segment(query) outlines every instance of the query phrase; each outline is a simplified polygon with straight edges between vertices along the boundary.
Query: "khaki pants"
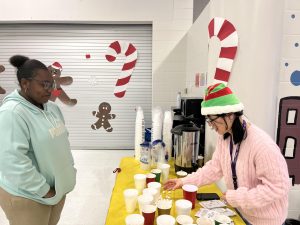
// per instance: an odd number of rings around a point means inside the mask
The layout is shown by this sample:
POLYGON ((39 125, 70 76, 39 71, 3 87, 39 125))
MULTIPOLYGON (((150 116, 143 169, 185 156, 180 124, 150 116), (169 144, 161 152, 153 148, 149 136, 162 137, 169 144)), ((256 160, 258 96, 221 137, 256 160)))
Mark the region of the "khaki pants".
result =
POLYGON ((58 223, 65 201, 65 197, 57 204, 52 206, 43 204, 21 197, 14 196, 8 193, 1 188, 0 189, 0 205, 6 215, 10 225, 55 225, 58 223))

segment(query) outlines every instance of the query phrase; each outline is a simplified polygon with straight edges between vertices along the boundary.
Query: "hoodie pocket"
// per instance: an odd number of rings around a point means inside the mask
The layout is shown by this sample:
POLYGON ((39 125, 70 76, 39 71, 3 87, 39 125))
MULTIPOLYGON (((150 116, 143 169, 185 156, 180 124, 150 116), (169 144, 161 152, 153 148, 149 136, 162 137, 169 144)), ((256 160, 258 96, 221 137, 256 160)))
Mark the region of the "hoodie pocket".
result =
POLYGON ((74 167, 70 166, 68 166, 61 170, 55 177, 55 186, 56 194, 60 196, 63 196, 70 192, 74 189, 76 182, 76 170, 74 167))
POLYGON ((55 189, 56 193, 55 196, 54 196, 50 198, 43 198, 42 201, 43 202, 48 205, 54 205, 61 201, 65 196, 65 195, 73 190, 75 186, 76 182, 76 170, 74 167, 68 166, 70 167, 66 167, 56 174, 55 179, 55 189))

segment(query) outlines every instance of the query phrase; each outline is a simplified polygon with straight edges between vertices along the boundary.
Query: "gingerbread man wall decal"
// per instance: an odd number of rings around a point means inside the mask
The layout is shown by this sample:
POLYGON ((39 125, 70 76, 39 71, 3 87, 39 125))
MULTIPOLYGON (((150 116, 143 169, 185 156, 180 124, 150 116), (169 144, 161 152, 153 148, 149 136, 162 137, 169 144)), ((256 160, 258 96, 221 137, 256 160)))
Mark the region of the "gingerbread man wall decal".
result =
MULTIPOLYGON (((0 85, 0 94, 5 94, 6 93, 5 89, 3 89, 0 85)), ((0 65, 0 72, 1 74, 4 70, 5 72, 5 67, 2 65, 0 65)))
POLYGON ((67 105, 72 106, 76 104, 77 104, 77 99, 71 99, 61 87, 61 85, 68 85, 72 84, 73 80, 73 78, 69 76, 67 76, 61 77, 61 73, 63 69, 60 63, 58 62, 54 62, 52 65, 48 66, 48 68, 54 79, 54 81, 56 85, 54 89, 51 94, 50 100, 54 102, 56 99, 57 98, 67 105))
POLYGON ((100 118, 95 123, 91 125, 91 128, 95 130, 100 128, 102 127, 108 132, 112 132, 113 130, 113 129, 110 124, 109 119, 113 119, 117 116, 114 114, 110 114, 111 110, 111 108, 110 104, 106 102, 102 102, 99 106, 99 110, 98 112, 94 111, 91 113, 98 118, 100 118))

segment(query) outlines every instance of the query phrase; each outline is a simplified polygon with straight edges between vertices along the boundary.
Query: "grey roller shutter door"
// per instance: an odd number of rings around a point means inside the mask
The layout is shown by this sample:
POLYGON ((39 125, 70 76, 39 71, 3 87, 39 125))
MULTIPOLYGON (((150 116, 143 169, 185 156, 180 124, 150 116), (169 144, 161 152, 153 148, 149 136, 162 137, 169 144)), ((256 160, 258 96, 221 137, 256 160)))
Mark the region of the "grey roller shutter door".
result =
MULTIPOLYGON (((72 107, 64 105, 59 99, 55 101, 60 107, 64 115, 69 132, 72 149, 133 149, 134 141, 135 106, 140 106, 144 109, 145 119, 149 124, 151 120, 152 96, 152 52, 152 25, 131 25, 67 24, 1 24, 0 29, 0 64, 5 65, 6 71, 0 74, 0 85, 9 93, 18 86, 16 80, 14 68, 8 63, 8 59, 15 54, 22 54, 40 60, 48 66, 57 60, 63 67, 62 76, 73 76, 73 84, 66 86, 62 86, 70 98, 77 98, 78 104, 72 107), (114 62, 108 62, 105 57, 109 44, 115 41, 131 42, 136 48, 138 56, 136 65, 127 88, 124 98, 116 98, 113 93, 115 86, 126 57, 119 54, 114 62), (113 128, 113 132, 107 132, 102 128, 95 130, 91 129, 91 125, 98 119, 92 115, 92 111, 98 111, 100 102, 108 102, 112 107, 111 113, 116 114, 116 118, 109 121, 113 128), (85 57, 89 54, 90 58, 85 57)), ((0 95, 1 101, 5 95, 0 95)))

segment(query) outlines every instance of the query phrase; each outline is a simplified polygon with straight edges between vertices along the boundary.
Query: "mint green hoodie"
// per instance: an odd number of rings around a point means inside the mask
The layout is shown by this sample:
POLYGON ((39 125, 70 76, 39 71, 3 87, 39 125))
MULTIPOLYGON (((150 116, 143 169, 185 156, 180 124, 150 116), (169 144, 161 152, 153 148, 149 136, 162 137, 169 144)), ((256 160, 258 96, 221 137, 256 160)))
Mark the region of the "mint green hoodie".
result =
POLYGON ((68 139, 68 132, 64 124, 64 118, 58 106, 51 102, 44 103, 44 111, 29 102, 24 98, 16 90, 4 98, 2 106, 0 108, 0 187, 13 195, 28 198, 43 204, 52 205, 56 204, 69 192, 73 190, 76 182, 76 171, 70 149, 70 145, 68 139), (55 188, 56 194, 53 198, 43 198, 51 187, 55 188))

